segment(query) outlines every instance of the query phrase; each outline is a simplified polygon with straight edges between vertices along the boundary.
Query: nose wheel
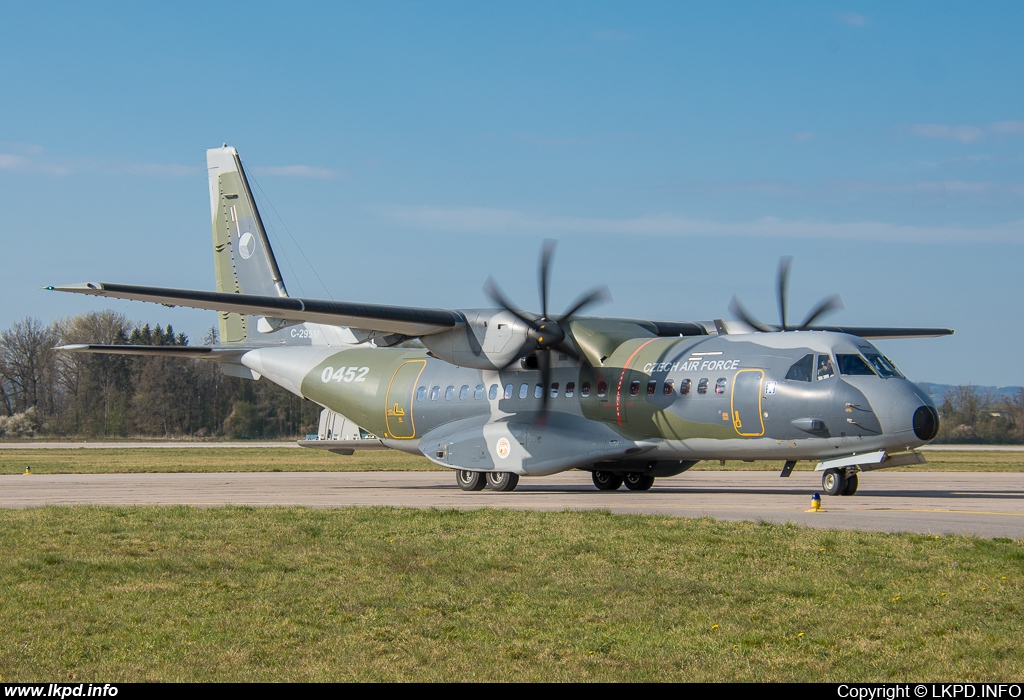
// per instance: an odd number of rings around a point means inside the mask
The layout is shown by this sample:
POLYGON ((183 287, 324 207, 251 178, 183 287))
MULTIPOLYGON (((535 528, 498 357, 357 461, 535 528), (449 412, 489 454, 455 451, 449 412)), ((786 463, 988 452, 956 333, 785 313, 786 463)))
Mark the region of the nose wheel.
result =
POLYGON ((823 473, 822 480, 822 488, 825 493, 830 496, 841 495, 847 496, 854 495, 857 491, 859 479, 856 472, 848 474, 844 470, 836 469, 828 469, 823 473))

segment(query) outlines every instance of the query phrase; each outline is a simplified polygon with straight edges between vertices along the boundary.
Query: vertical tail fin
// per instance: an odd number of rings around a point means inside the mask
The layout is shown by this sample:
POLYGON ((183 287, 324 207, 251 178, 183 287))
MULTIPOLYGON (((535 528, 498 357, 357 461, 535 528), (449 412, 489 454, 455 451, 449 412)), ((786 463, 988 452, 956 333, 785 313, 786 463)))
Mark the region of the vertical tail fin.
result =
MULTIPOLYGON (((236 149, 225 144, 222 148, 208 149, 207 154, 217 291, 261 295, 288 296, 283 280, 236 149)), ((258 335, 252 319, 236 313, 220 313, 219 320, 221 341, 226 343, 241 342, 258 335)))

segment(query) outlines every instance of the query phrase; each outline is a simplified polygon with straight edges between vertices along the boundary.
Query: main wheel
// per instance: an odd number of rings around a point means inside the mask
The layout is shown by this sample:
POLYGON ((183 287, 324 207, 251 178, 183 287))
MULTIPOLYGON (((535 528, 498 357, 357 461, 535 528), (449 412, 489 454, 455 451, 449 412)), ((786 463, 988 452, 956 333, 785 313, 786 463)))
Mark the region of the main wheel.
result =
POLYGON ((644 491, 648 490, 653 486, 655 477, 637 473, 627 473, 624 477, 625 484, 628 489, 634 491, 644 491))
POLYGON ((467 470, 456 470, 456 481, 460 488, 465 491, 478 491, 483 489, 486 485, 487 481, 484 473, 467 470))
POLYGON ((487 486, 492 490, 502 492, 513 491, 516 487, 519 480, 519 475, 509 472, 487 472, 486 475, 487 486))
POLYGON ((624 481, 623 475, 605 471, 594 471, 592 474, 593 483, 599 490, 606 491, 611 491, 618 490, 622 485, 624 481))
POLYGON ((858 486, 858 477, 856 473, 846 475, 845 486, 841 494, 845 496, 850 496, 856 493, 858 486))
POLYGON ((822 488, 825 493, 830 496, 838 495, 843 492, 846 485, 847 480, 843 471, 836 469, 828 469, 823 473, 822 480, 822 488))

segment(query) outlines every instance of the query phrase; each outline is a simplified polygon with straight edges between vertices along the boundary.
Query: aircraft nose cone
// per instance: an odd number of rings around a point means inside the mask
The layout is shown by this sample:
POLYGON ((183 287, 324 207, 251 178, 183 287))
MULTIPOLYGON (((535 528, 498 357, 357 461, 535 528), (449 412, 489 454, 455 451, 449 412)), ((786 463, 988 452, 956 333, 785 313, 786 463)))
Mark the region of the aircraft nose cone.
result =
POLYGON ((937 411, 934 407, 927 405, 922 405, 916 409, 913 415, 912 425, 915 434, 920 440, 929 441, 933 439, 937 436, 939 429, 939 419, 937 411))

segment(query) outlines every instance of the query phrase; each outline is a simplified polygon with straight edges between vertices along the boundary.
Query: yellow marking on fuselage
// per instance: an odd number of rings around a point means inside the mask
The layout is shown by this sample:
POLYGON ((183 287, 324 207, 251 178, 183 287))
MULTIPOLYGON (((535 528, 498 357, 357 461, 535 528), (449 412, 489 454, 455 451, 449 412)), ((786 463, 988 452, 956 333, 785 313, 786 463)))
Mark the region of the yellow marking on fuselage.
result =
POLYGON ((764 435, 765 430, 764 427, 762 411, 762 384, 764 377, 764 371, 759 369, 746 369, 738 371, 734 376, 730 396, 730 408, 734 417, 733 420, 734 427, 738 435, 746 437, 756 437, 764 435), (739 411, 736 410, 735 401, 735 394, 738 384, 739 376, 744 373, 760 373, 760 378, 757 384, 757 410, 758 424, 760 427, 760 432, 742 432, 743 425, 739 411))
MULTIPOLYGON (((426 366, 426 360, 422 359, 404 361, 395 371, 388 385, 385 402, 385 423, 393 439, 414 439, 416 434, 413 411, 413 406, 415 399, 415 389, 419 379, 426 366), (407 435, 397 435, 390 422, 391 417, 405 416, 405 412, 401 408, 396 400, 393 410, 388 405, 391 399, 391 390, 397 376, 404 366, 414 363, 420 363, 421 367, 412 382, 409 392, 409 430, 411 434, 407 435)), ((399 423, 404 423, 404 418, 399 417, 399 423)))

